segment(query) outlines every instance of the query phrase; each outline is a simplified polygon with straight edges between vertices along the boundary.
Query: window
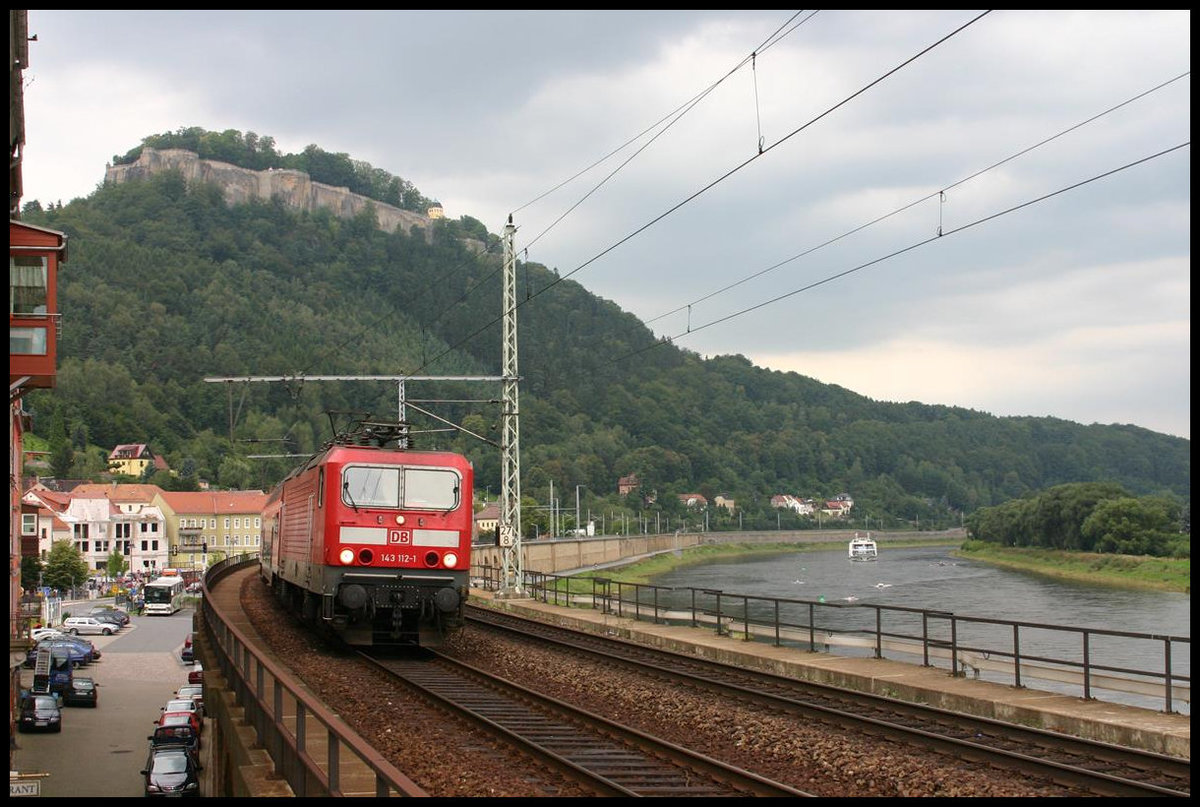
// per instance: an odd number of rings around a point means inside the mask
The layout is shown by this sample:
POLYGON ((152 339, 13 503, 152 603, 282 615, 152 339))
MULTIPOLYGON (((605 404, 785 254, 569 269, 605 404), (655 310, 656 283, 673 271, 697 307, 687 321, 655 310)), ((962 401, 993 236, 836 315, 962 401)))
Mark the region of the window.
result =
POLYGON ((224 520, 224 527, 225 529, 229 529, 230 525, 230 519, 231 518, 227 517, 224 520))
POLYGON ((141 544, 141 551, 145 553, 148 549, 148 541, 142 539, 141 544))
POLYGON ((239 536, 234 535, 232 539, 232 545, 236 547, 239 546, 239 536))
POLYGON ((17 355, 30 355, 43 356, 47 354, 47 329, 36 327, 10 327, 10 354, 17 355))
POLYGON ((85 554, 89 552, 89 541, 80 541, 79 546, 80 552, 85 554))
POLYGON ((405 468, 403 478, 404 489, 403 494, 405 508, 432 509, 452 509, 458 505, 459 477, 456 472, 444 469, 420 468, 405 468))
POLYGON ((45 315, 47 311, 48 289, 48 279, 47 258, 43 256, 10 256, 10 315, 45 315))
POLYGON ((254 527, 257 528, 261 528, 261 521, 260 517, 255 517, 254 522, 254 527))
POLYGON ((37 513, 22 513, 22 527, 21 531, 22 535, 36 535, 37 529, 37 513))
POLYGON ((151 551, 157 551, 159 548, 159 542, 156 540, 152 540, 151 543, 151 551))
POLYGON ((75 524, 72 526, 73 532, 73 536, 77 541, 82 540, 86 540, 89 536, 89 524, 75 524))
POLYGON ((237 529, 241 527, 240 518, 235 517, 233 520, 233 528, 237 529))

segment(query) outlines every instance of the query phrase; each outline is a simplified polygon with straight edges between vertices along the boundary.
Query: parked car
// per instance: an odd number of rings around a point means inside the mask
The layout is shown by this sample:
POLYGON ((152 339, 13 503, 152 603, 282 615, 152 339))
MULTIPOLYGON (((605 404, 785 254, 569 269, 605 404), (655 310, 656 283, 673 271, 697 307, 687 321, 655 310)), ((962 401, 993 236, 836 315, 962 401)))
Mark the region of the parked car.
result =
POLYGON ((188 672, 188 684, 203 684, 203 668, 201 663, 197 661, 198 662, 194 662, 193 668, 188 672))
POLYGON ((115 630, 120 630, 125 624, 117 614, 109 612, 98 612, 100 613, 90 614, 88 616, 102 622, 106 622, 112 625, 115 630))
POLYGON ((39 649, 48 649, 55 655, 67 658, 71 668, 76 668, 90 663, 93 657, 90 651, 77 644, 63 640, 43 640, 27 652, 25 667, 34 668, 39 649))
POLYGON ((92 608, 88 615, 93 616, 100 614, 109 614, 118 617, 123 625, 127 625, 130 620, 129 614, 124 610, 110 606, 103 605, 92 608))
POLYGON ((182 662, 187 663, 194 663, 194 650, 193 646, 187 645, 182 648, 180 656, 182 662))
POLYGON ((45 639, 64 638, 69 635, 56 628, 47 627, 31 628, 30 635, 35 642, 39 642, 45 639))
POLYGON ((184 749, 193 754, 198 754, 200 747, 200 734, 187 721, 180 723, 157 727, 152 735, 148 737, 151 749, 171 747, 184 749))
POLYGON ((119 626, 107 621, 102 621, 94 617, 70 617, 64 620, 63 627, 67 633, 74 635, 82 633, 97 633, 105 635, 110 635, 119 630, 119 626))
POLYGON ((43 729, 54 732, 61 732, 61 711, 58 698, 52 695, 40 694, 31 694, 22 698, 20 706, 19 731, 25 732, 43 729))
POLYGON ((94 707, 98 706, 98 686, 93 678, 73 676, 71 683, 62 694, 64 706, 89 706, 94 707))
MULTIPOLYGON (((187 712, 191 713, 201 720, 203 719, 202 704, 194 699, 190 698, 177 698, 169 700, 165 706, 160 709, 163 713, 187 712)), ((199 727, 202 732, 203 726, 202 722, 199 727)))
POLYGON ((54 637, 46 641, 51 641, 57 643, 64 643, 73 645, 89 656, 89 661, 95 661, 101 658, 102 654, 92 641, 81 636, 76 636, 68 634, 60 637, 54 637))
POLYGON ((156 748, 152 747, 144 768, 140 773, 145 777, 145 796, 199 796, 199 772, 202 768, 195 756, 182 746, 167 746, 156 748))
POLYGON ((190 710, 179 711, 163 712, 156 723, 159 728, 174 727, 184 725, 188 726, 195 732, 198 738, 201 731, 201 721, 195 710, 190 710))
POLYGON ((175 694, 175 699, 190 699, 197 702, 202 718, 204 713, 203 686, 199 685, 188 684, 179 688, 175 694))

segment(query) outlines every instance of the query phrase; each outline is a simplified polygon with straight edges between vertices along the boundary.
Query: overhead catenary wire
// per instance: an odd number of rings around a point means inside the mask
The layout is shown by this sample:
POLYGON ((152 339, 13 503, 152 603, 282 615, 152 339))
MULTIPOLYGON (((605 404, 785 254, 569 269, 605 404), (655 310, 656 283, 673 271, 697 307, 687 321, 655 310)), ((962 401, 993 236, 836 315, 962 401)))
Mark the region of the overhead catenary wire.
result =
MULTIPOLYGON (((546 196, 596 167, 669 120, 664 127, 563 212, 525 245, 526 250, 535 244, 609 181, 718 87, 748 63, 753 65, 756 54, 777 43, 785 36, 815 15, 816 11, 784 33, 780 34, 787 22, 754 51, 729 70, 723 76, 686 102, 593 164, 513 211, 514 214, 546 196)), ((763 150, 759 142, 759 154, 763 150)), ((790 19, 796 19, 799 12, 790 19)))
MULTIPOLYGON (((934 191, 823 242, 681 305, 644 321, 648 325, 686 309, 690 317, 692 307, 752 280, 759 278, 781 267, 899 214, 935 197, 940 197, 944 201, 945 193, 983 175, 1139 100, 1148 96, 1190 75, 1190 70, 1158 84, 1107 109, 1020 150, 1004 158, 934 191)), ((938 233, 942 232, 942 223, 939 217, 938 233)))
POLYGON ((616 363, 678 339, 763 308, 769 305, 821 286, 948 237, 1091 183, 1169 154, 1191 145, 1189 140, 1097 175, 1013 206, 927 238, 786 293, 781 294, 698 326, 692 326, 689 319, 688 330, 673 337, 665 337, 645 347, 612 359, 609 363, 616 363))
MULTIPOLYGON (((557 277, 515 306, 519 308, 532 302, 564 280, 568 279, 713 188, 844 105, 914 62, 985 17, 991 11, 984 11, 876 78, 754 155, 735 166, 652 219, 604 249, 569 272, 557 277)), ((430 360, 424 367, 457 349, 500 321, 509 312, 502 312, 501 316, 494 318, 430 360)))

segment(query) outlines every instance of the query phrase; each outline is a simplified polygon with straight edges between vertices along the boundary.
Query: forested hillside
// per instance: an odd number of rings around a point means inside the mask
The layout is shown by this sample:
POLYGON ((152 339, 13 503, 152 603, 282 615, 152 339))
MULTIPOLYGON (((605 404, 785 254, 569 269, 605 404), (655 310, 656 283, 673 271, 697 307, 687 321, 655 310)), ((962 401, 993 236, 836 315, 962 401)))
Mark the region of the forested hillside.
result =
MULTIPOLYGON (((497 249, 478 256, 462 246, 463 222, 438 221, 432 239, 380 232, 369 213, 350 220, 296 213, 275 202, 226 207, 216 186, 189 186, 176 174, 147 180, 100 188, 90 197, 48 210, 27 204, 23 220, 68 233, 70 253, 58 282, 62 331, 58 389, 29 395, 35 434, 55 450, 56 476, 96 476, 114 445, 146 442, 192 485, 201 478, 223 487, 270 487, 297 459, 252 459, 250 455, 305 454, 331 436, 327 409, 395 417, 399 391, 390 382, 206 383, 204 377, 288 375, 500 375, 500 258, 497 249)), ((704 358, 656 340, 637 318, 537 264, 519 264, 522 494, 545 505, 551 483, 564 508, 573 511, 575 486, 595 509, 632 512, 654 509, 681 516, 675 493, 721 494, 736 500, 739 512, 709 511, 709 528, 803 526, 808 522, 768 507, 774 493, 820 498, 848 492, 855 500, 854 515, 885 527, 958 525, 965 514, 1035 491, 1070 482, 1114 482, 1130 493, 1190 498, 1190 441, 1131 426, 1086 426, 1046 417, 998 417, 963 408, 878 402, 804 376, 760 369, 739 355, 704 358), (616 497, 617 478, 634 472, 657 500, 653 508, 616 497)), ((405 396, 416 405, 496 442, 500 441, 499 383, 409 381, 405 396)), ((499 491, 499 449, 410 408, 418 446, 459 449, 473 458, 480 490, 499 491)))

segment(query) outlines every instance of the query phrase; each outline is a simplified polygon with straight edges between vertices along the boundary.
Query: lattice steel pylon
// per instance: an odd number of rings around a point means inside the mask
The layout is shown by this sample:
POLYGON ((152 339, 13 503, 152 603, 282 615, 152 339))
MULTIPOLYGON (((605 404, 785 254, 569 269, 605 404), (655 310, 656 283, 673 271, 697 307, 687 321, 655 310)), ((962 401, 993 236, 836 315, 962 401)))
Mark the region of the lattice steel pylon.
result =
POLYGON ((515 226, 510 215, 503 232, 504 264, 503 278, 502 359, 503 392, 502 397, 502 473, 500 497, 499 539, 502 552, 502 575, 499 594, 520 594, 523 586, 523 564, 521 542, 520 503, 520 479, 517 322, 516 313, 516 279, 515 226))

